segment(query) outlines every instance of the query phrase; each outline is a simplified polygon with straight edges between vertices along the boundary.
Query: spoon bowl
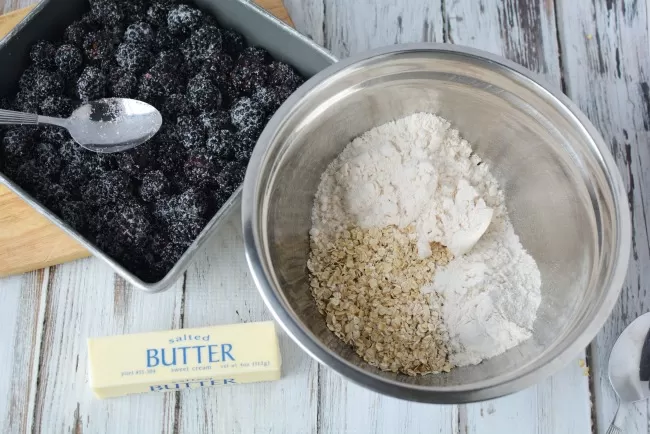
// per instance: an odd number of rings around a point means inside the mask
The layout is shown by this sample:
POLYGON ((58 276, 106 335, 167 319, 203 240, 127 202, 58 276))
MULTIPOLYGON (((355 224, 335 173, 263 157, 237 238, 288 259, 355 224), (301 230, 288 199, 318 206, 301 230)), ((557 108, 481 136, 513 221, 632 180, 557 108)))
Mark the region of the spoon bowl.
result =
POLYGON ((160 112, 152 106, 144 102, 131 99, 109 98, 91 102, 76 109, 68 119, 68 129, 71 135, 80 145, 89 150, 102 153, 117 152, 127 150, 143 143, 155 135, 162 125, 162 118, 160 112))
POLYGON ((648 357, 650 348, 644 345, 650 328, 650 312, 637 318, 624 330, 615 343, 609 359, 608 369, 610 382, 619 399, 619 408, 607 433, 617 433, 622 432, 622 426, 625 419, 627 405, 650 398, 650 389, 648 379, 641 376, 641 370, 642 362, 648 357))
POLYGON ((156 108, 144 102, 136 100, 123 98, 107 98, 86 103, 75 110, 69 118, 61 118, 4 110, 0 110, 0 124, 49 124, 66 128, 77 143, 88 150, 101 153, 111 153, 124 151, 135 147, 143 143, 155 135, 162 125, 162 116, 156 108))

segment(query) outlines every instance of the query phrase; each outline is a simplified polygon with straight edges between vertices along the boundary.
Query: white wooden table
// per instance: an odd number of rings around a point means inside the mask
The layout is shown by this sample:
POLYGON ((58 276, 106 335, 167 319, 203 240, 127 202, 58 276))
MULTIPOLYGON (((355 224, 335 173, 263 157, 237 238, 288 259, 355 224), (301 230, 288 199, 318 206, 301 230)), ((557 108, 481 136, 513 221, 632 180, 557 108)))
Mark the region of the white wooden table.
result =
MULTIPOLYGON (((479 404, 452 406, 414 404, 384 397, 348 383, 301 352, 285 334, 281 340, 285 378, 273 383, 136 396, 103 401, 93 399, 87 383, 86 337, 269 319, 269 315, 254 287, 245 263, 238 215, 234 215, 228 225, 169 292, 153 295, 137 292, 96 259, 88 259, 0 280, 0 432, 89 433, 101 432, 122 433, 426 433, 604 433, 617 405, 606 378, 606 361, 614 340, 627 324, 650 308, 650 234, 646 217, 650 203, 650 53, 648 37, 649 2, 637 0, 285 0, 297 28, 341 57, 377 46, 403 42, 432 41, 469 45, 505 56, 539 73, 570 96, 598 127, 611 147, 628 188, 634 227, 633 253, 625 286, 611 319, 582 357, 534 387, 508 397, 479 404)), ((626 433, 648 433, 648 405, 636 404, 627 421, 626 433)), ((34 2, 30 0, 0 0, 0 10, 5 12, 34 2)))

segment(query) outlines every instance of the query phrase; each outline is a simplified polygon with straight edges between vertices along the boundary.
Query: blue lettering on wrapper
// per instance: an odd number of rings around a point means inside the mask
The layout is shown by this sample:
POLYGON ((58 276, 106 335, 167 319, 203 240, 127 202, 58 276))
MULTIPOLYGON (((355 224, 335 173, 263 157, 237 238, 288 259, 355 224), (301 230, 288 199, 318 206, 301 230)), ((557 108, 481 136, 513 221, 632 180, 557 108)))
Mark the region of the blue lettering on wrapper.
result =
POLYGON ((156 349, 147 349, 147 367, 154 367, 158 365, 159 363, 158 354, 158 350, 156 349), (152 364, 152 360, 155 361, 155 364, 152 364))
POLYGON ((226 361, 228 357, 231 361, 235 361, 235 358, 229 353, 232 349, 232 345, 230 344, 222 344, 222 352, 221 350, 222 356, 222 361, 226 361))
POLYGON ((204 346, 195 346, 191 348, 196 348, 197 350, 197 363, 200 364, 202 363, 201 358, 201 349, 206 347, 204 346))
POLYGON ((165 349, 163 348, 160 350, 161 354, 162 365, 165 366, 175 366, 176 364, 176 352, 174 348, 171 349, 172 355, 172 360, 169 362, 166 361, 165 354, 165 349))
POLYGON ((219 361, 218 356, 218 352, 212 350, 216 347, 219 347, 219 345, 209 345, 208 347, 209 357, 209 361, 210 363, 219 361), (214 358, 213 360, 213 356, 216 356, 215 360, 214 358))

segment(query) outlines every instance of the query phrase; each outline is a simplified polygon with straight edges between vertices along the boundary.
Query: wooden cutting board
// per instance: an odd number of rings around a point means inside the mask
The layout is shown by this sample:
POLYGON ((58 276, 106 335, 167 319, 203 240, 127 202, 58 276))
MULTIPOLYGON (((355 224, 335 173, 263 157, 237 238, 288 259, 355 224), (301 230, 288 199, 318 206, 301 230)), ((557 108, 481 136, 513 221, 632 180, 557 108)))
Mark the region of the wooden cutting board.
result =
MULTIPOLYGON (((0 183, 0 277, 34 270, 89 256, 91 254, 56 226, 35 211, 5 186, 0 183)), ((0 16, 0 38, 4 37, 33 7, 32 6, 0 16)), ((255 0, 256 3, 289 25, 293 24, 281 0, 255 0)))

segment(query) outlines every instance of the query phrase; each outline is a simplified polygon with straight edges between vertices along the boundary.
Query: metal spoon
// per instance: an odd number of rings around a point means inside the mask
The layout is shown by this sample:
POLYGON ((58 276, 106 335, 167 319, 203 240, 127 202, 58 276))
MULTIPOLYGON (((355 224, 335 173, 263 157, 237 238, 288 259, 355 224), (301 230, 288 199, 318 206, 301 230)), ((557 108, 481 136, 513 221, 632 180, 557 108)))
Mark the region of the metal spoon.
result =
POLYGON ((606 434, 619 434, 623 432, 622 427, 626 417, 628 404, 647 399, 650 395, 650 390, 647 375, 646 369, 642 369, 642 366, 646 367, 650 356, 650 347, 645 344, 650 327, 650 312, 635 319, 623 332, 617 340, 612 350, 609 361, 609 378, 613 388, 619 398, 619 406, 612 422, 606 434))
POLYGON ((6 110, 0 110, 0 124, 25 124, 29 125, 50 124, 66 128, 74 140, 83 147, 94 152, 107 153, 119 152, 138 146, 156 134, 162 124, 162 117, 158 110, 149 104, 137 100, 120 98, 108 98, 86 103, 75 110, 70 117, 66 119, 6 110))

